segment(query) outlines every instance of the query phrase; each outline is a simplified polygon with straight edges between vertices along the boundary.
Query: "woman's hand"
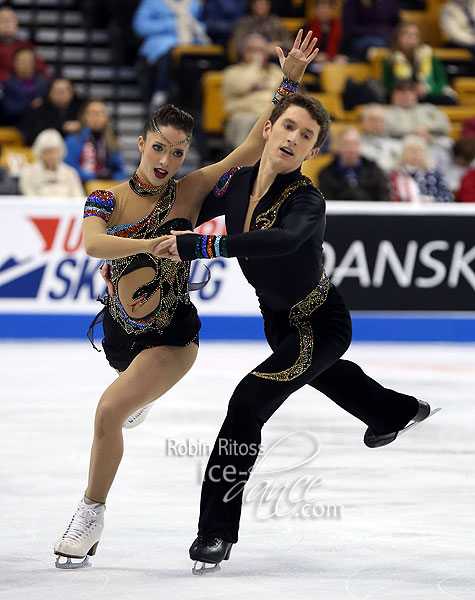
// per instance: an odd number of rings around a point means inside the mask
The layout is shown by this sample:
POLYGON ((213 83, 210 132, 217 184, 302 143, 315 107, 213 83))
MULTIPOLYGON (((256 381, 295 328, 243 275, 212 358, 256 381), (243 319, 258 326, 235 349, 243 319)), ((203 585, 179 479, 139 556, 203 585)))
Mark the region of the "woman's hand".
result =
POLYGON ((299 29, 292 48, 286 58, 281 47, 276 47, 276 50, 284 76, 296 81, 300 81, 308 64, 312 62, 316 57, 319 51, 316 47, 317 41, 316 37, 312 38, 313 32, 309 31, 302 42, 303 29, 299 29))
POLYGON ((107 286, 108 295, 111 297, 115 295, 115 293, 113 285, 110 278, 110 266, 107 262, 103 262, 99 270, 101 275, 103 278, 107 286))
POLYGON ((172 260, 180 263, 181 259, 178 252, 177 245, 176 236, 186 234, 193 234, 193 231, 176 231, 172 230, 171 233, 173 235, 163 236, 159 242, 153 249, 153 254, 154 254, 160 257, 172 260))

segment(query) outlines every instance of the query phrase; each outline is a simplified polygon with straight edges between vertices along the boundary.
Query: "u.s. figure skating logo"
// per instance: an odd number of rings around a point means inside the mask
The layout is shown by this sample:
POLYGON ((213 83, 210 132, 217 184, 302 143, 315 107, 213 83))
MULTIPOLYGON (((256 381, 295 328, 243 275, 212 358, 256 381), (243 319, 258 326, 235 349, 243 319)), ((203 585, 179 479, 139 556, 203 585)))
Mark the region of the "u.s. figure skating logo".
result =
MULTIPOLYGON (((100 307, 95 299, 107 289, 98 269, 103 260, 87 256, 83 247, 82 232, 84 201, 76 200, 37 199, 11 198, 0 201, 0 220, 4 225, 4 231, 0 237, 0 338, 2 316, 14 314, 30 316, 40 314, 95 315, 100 307)), ((222 259, 215 259, 206 263, 211 271, 211 280, 207 286, 192 293, 191 298, 201 313, 210 315, 235 314, 259 314, 253 289, 244 287, 238 264, 222 259)), ((205 235, 225 233, 224 219, 202 225, 199 232, 205 235)), ((189 281, 204 281, 207 276, 205 265, 200 261, 193 261, 189 281)))
POLYGON ((82 242, 82 212, 72 210, 68 205, 63 211, 57 211, 56 214, 35 215, 34 210, 16 211, 10 223, 11 228, 6 233, 6 238, 0 250, 0 304, 16 301, 17 307, 30 305, 33 301, 36 309, 57 308, 61 305, 75 306, 87 312, 96 309, 95 299, 102 293, 105 287, 98 270, 101 260, 86 256, 82 242))

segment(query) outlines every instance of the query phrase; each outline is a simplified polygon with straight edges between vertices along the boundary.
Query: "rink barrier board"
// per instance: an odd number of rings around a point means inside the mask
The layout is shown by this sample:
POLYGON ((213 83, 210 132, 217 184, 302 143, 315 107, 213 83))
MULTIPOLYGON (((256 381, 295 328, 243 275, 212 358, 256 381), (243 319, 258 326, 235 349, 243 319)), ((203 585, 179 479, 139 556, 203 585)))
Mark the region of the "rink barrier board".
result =
MULTIPOLYGON (((353 315, 354 339, 372 341, 475 341, 475 206, 462 204, 404 205, 394 203, 328 202, 324 260, 327 272, 344 297, 353 315)), ((78 339, 83 338, 91 320, 101 306, 94 300, 104 292, 104 283, 98 272, 99 259, 87 258, 82 245, 82 211, 84 200, 4 197, 0 201, 0 217, 9 224, 0 241, 0 338, 13 339, 78 339)), ((202 339, 225 340, 263 340, 262 322, 255 294, 244 278, 235 259, 227 260, 221 258, 210 261, 193 261, 191 280, 202 281, 206 276, 205 263, 211 270, 211 281, 204 289, 190 294, 203 322, 202 339)), ((200 227, 200 234, 225 233, 223 220, 219 218, 200 227)))
MULTIPOLYGON (((475 342, 475 317, 456 314, 449 317, 445 314, 433 315, 400 315, 364 314, 352 313, 353 341, 422 342, 475 342)), ((41 314, 37 315, 3 314, 0 318, 0 339, 80 339, 87 340, 86 333, 93 317, 89 315, 53 315, 41 314)), ((250 316, 208 316, 201 316, 202 326, 199 339, 213 341, 265 341, 262 318, 250 316)), ((97 326, 95 336, 98 341, 101 337, 101 327, 97 326)))

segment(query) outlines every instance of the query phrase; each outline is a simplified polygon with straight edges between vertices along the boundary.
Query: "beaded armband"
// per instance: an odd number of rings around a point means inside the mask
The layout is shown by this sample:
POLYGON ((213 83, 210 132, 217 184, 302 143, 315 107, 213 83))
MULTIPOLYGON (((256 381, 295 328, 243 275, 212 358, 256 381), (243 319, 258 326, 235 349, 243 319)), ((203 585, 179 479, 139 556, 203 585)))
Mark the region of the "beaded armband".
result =
POLYGON ((273 104, 278 104, 282 99, 285 96, 291 95, 296 93, 299 85, 299 82, 289 79, 291 78, 284 77, 279 87, 276 92, 272 101, 273 104))
POLYGON ((227 236, 225 235, 196 235, 195 252, 197 258, 209 258, 224 257, 228 258, 227 247, 226 248, 227 236))

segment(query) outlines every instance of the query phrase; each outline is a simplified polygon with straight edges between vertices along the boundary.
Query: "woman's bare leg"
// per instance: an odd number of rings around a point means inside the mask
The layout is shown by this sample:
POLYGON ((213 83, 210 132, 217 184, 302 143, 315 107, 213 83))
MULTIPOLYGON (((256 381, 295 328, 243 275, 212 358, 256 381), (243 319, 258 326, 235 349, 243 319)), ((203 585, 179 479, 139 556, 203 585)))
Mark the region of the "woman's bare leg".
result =
POLYGON ((137 356, 126 370, 106 389, 101 398, 96 411, 94 437, 91 453, 88 487, 85 493, 87 498, 96 502, 104 503, 115 476, 123 454, 123 445, 122 424, 130 414, 161 396, 174 386, 188 371, 196 359, 198 348, 196 344, 192 343, 185 347, 162 346, 144 350, 137 356))

